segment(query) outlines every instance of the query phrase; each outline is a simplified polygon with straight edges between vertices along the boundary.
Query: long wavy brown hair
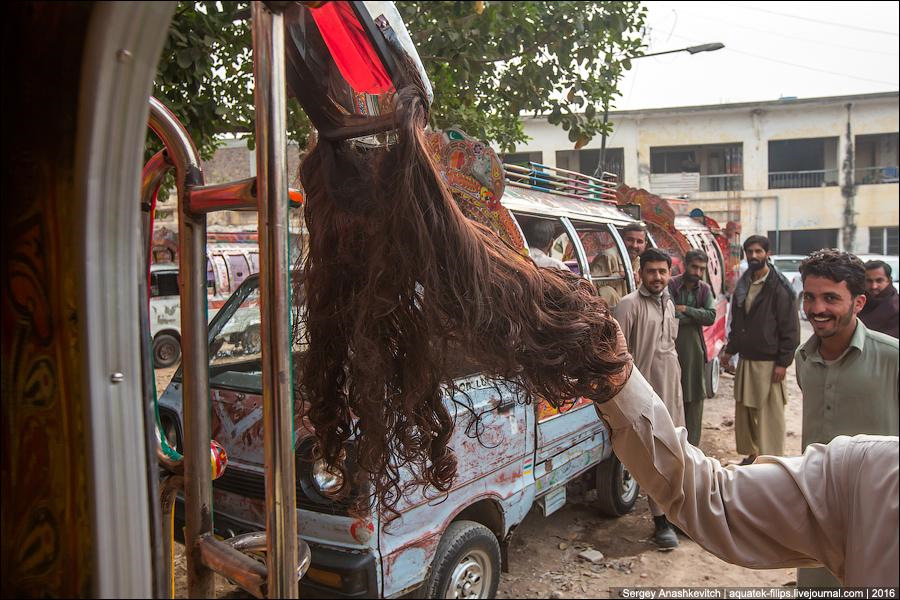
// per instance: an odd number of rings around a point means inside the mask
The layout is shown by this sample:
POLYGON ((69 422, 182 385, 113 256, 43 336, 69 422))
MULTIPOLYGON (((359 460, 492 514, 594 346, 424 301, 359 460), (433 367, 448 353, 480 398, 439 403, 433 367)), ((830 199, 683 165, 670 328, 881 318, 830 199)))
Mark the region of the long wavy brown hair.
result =
POLYGON ((426 148, 423 132, 427 118, 427 103, 422 85, 414 81, 395 95, 396 142, 387 147, 367 149, 350 142, 319 140, 304 158, 301 168, 309 246, 305 264, 306 333, 308 344, 299 379, 305 415, 315 428, 320 456, 339 469, 347 459, 372 484, 373 499, 386 515, 396 516, 396 507, 409 485, 423 485, 439 492, 448 491, 456 474, 456 459, 448 445, 455 424, 442 398, 453 386, 451 371, 463 351, 465 360, 493 377, 518 383, 528 400, 541 397, 555 406, 581 395, 602 402, 617 393, 627 361, 615 352, 615 328, 606 306, 587 281, 570 273, 538 268, 490 230, 466 218, 454 202, 426 148))

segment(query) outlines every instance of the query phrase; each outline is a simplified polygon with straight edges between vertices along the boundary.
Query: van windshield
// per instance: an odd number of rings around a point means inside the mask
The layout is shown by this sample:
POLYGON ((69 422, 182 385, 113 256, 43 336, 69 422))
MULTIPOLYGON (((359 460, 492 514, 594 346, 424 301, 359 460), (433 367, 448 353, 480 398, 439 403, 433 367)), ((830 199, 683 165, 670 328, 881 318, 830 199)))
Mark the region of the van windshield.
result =
MULTIPOLYGON (((261 390, 261 335, 260 331, 259 278, 257 274, 247 278, 244 282, 225 303, 209 324, 208 343, 210 362, 210 386, 235 388, 257 392, 261 390)), ((182 377, 183 365, 180 365, 173 378, 180 381, 182 377)))
POLYGON ((151 297, 167 297, 179 295, 178 276, 178 271, 160 271, 151 273, 151 288, 150 293, 151 297))

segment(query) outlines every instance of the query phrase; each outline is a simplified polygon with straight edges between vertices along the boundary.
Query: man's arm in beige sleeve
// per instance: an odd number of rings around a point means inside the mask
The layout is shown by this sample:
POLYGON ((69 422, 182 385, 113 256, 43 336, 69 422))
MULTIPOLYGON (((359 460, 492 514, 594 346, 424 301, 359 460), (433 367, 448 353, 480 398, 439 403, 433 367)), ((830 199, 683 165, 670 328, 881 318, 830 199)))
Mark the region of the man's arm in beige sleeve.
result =
POLYGON ((811 446, 804 457, 767 459, 765 463, 727 469, 689 444, 684 428, 675 429, 666 408, 636 368, 626 385, 614 399, 597 407, 610 427, 615 454, 644 489, 664 510, 668 518, 708 551, 731 563, 754 568, 772 568, 823 564, 839 577, 843 575, 845 523, 834 481, 840 477, 839 460, 829 460, 822 445, 811 446))

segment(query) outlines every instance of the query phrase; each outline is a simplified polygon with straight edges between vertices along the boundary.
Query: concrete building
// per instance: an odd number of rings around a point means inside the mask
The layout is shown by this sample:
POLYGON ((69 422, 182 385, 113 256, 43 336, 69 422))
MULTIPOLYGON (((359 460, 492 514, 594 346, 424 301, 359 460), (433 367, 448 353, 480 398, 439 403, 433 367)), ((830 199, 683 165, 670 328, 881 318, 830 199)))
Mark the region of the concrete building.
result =
MULTIPOLYGON (((609 118, 615 127, 606 144, 605 170, 617 173, 621 181, 669 197, 685 198, 718 221, 737 220, 742 223, 742 236, 757 234, 770 236, 775 254, 804 253, 823 247, 838 247, 860 253, 898 253, 898 136, 898 92, 874 94, 628 111, 612 111, 609 118)), ((545 118, 525 118, 525 132, 533 139, 505 158, 514 162, 528 160, 592 175, 598 163, 601 140, 598 136, 587 147, 574 151, 563 129, 548 124, 545 118)))

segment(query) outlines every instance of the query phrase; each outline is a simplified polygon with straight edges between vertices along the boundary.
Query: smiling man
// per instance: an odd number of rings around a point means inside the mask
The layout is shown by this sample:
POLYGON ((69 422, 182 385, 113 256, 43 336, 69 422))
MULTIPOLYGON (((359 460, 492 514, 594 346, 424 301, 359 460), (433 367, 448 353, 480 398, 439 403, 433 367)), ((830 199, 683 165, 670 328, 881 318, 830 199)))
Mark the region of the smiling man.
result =
POLYGON ((632 268, 636 285, 640 285, 640 256, 647 248, 647 231, 644 226, 638 223, 633 223, 626 226, 620 230, 620 235, 628 253, 629 257, 632 262, 632 268))
POLYGON ((831 249, 817 251, 801 263, 801 275, 803 283, 803 309, 815 333, 796 353, 797 379, 803 393, 803 446, 813 443, 829 443, 835 436, 861 434, 898 435, 898 359, 898 340, 869 328, 857 317, 866 303, 866 270, 860 259, 848 253, 831 249))
MULTIPOLYGON (((651 248, 639 255, 641 287, 622 298, 613 309, 613 315, 620 325, 629 350, 634 358, 634 363, 663 401, 675 426, 683 427, 685 423, 679 362, 676 350, 676 339, 679 326, 674 305, 667 288, 671 275, 671 257, 661 249, 651 248)), ((677 537, 667 520, 662 509, 652 500, 648 498, 651 512, 654 518, 654 540, 661 548, 672 548, 678 545, 677 537)))
MULTIPOLYGON (((839 435, 873 434, 898 436, 898 359, 898 340, 868 328, 858 316, 867 303, 866 286, 867 271, 861 260, 852 254, 832 249, 816 251, 802 262, 800 267, 803 284, 803 309, 815 333, 796 353, 797 380, 803 394, 803 421, 802 442, 803 448, 815 443, 827 444, 839 435)), ((798 574, 798 587, 829 587, 837 585, 837 581, 824 569, 799 569, 798 574)))

